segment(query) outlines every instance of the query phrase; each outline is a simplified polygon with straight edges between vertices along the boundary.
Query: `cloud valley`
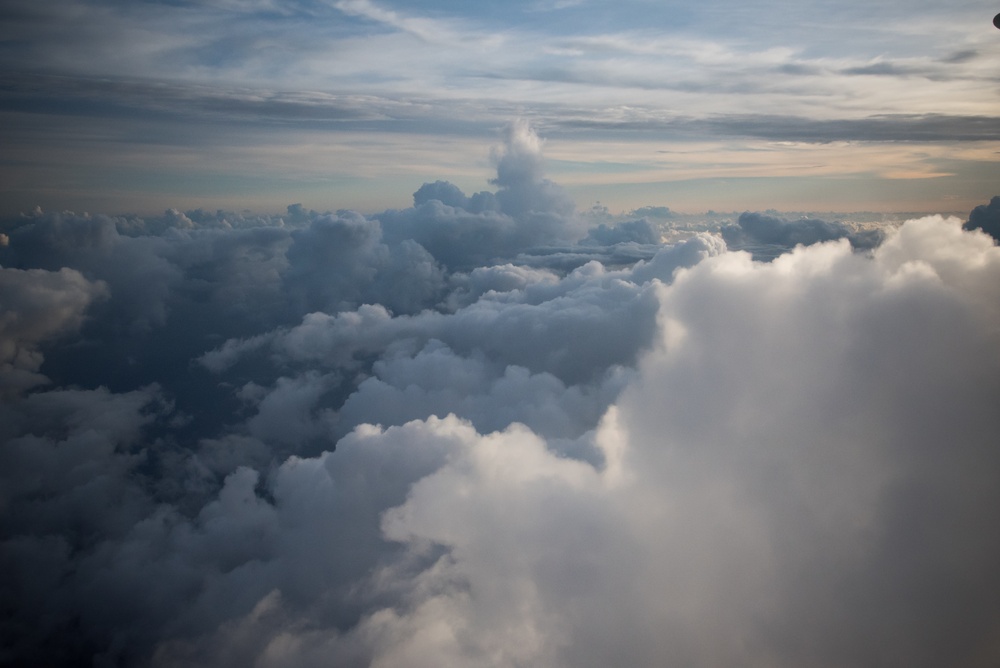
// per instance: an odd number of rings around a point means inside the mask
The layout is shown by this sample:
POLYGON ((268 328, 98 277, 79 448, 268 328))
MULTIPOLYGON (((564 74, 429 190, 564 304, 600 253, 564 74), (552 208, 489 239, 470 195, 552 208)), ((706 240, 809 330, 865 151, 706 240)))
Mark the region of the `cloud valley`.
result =
POLYGON ((542 171, 542 143, 527 124, 513 123, 495 153, 496 190, 469 194, 442 180, 417 189, 413 207, 366 216, 350 211, 320 213, 292 205, 285 216, 169 211, 157 219, 38 211, 4 222, 0 259, 0 418, 1 662, 13 665, 417 666, 802 665, 979 666, 1000 660, 998 402, 1000 395, 1000 250, 990 235, 996 200, 963 221, 935 216, 868 234, 842 224, 747 213, 719 235, 700 232, 666 245, 648 218, 591 227, 542 171))

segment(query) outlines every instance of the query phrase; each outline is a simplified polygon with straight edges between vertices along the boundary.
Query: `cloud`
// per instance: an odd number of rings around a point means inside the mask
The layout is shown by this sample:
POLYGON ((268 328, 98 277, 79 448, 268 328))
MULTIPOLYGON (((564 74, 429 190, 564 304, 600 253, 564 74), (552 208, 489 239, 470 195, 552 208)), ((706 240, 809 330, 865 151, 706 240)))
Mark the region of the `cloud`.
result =
POLYGON ((645 218, 633 221, 627 221, 610 227, 605 224, 600 224, 596 227, 591 229, 583 242, 606 246, 620 243, 657 244, 660 237, 645 218))
MULTIPOLYGON (((356 366, 355 361, 373 355, 381 355, 401 339, 425 342, 436 338, 465 356, 478 351, 505 364, 523 366, 534 372, 549 372, 569 382, 583 382, 601 374, 612 364, 629 364, 653 332, 656 309, 650 286, 636 286, 609 275, 597 263, 580 268, 550 292, 543 287, 520 295, 485 297, 451 315, 429 311, 417 315, 392 317, 382 306, 366 306, 356 311, 333 315, 317 313, 307 315, 297 327, 274 334, 270 348, 282 363, 308 364, 334 368, 356 366), (632 324, 628 331, 620 331, 620 321, 632 324)), ((229 355, 240 352, 238 343, 229 347, 229 355)))
POLYGON ((504 366, 480 353, 467 356, 459 355, 441 342, 432 339, 418 352, 398 348, 374 364, 372 376, 364 380, 338 411, 338 418, 343 428, 368 423, 399 425, 431 415, 457 414, 468 420, 482 433, 500 430, 515 422, 526 424, 535 432, 551 440, 557 450, 565 448, 575 457, 593 458, 589 445, 573 442, 598 423, 603 412, 625 385, 630 375, 625 367, 615 367, 592 383, 569 385, 547 371, 533 373, 524 367, 511 364, 504 366))
POLYGON ((995 562, 1000 553, 995 447, 999 311, 994 298, 1000 255, 984 238, 961 233, 956 219, 910 221, 870 258, 854 254, 845 241, 800 248, 765 265, 737 252, 708 258, 659 289, 658 346, 640 361, 637 374, 591 436, 603 459, 599 465, 557 455, 542 437, 521 425, 485 434, 454 418, 413 422, 387 431, 360 429, 359 438, 377 442, 441 443, 447 453, 440 466, 411 485, 405 501, 382 514, 382 533, 408 550, 399 563, 377 571, 371 582, 393 602, 369 611, 350 630, 322 631, 295 614, 295 606, 273 594, 247 615, 197 644, 163 646, 160 657, 224 657, 249 644, 237 630, 255 628, 254 656, 269 665, 313 665, 321 656, 342 658, 349 665, 665 665, 868 665, 972 665, 995 654, 995 562), (415 572, 411 560, 431 559, 415 572))
POLYGON ((314 217, 308 228, 291 232, 293 242, 287 252, 289 268, 284 275, 287 289, 300 303, 300 312, 346 310, 367 302, 383 303, 397 312, 414 312, 433 302, 443 289, 443 275, 436 261, 422 246, 409 239, 402 239, 390 248, 382 242, 382 232, 378 221, 367 219, 355 213, 345 212, 336 216, 326 215, 314 217))
POLYGON ((643 131, 672 131, 677 133, 704 134, 711 136, 753 137, 777 141, 824 143, 843 141, 885 142, 992 141, 998 138, 996 118, 986 115, 954 115, 939 113, 915 114, 896 113, 846 119, 826 119, 777 114, 724 114, 708 118, 700 118, 687 116, 665 119, 615 120, 567 120, 560 123, 571 128, 613 129, 643 131))
POLYGON ((660 219, 667 219, 672 217, 675 215, 668 207, 660 206, 645 206, 632 211, 630 215, 634 216, 645 217, 660 219))
POLYGON ((776 217, 754 212, 744 212, 739 217, 736 225, 724 225, 720 232, 729 246, 738 249, 752 249, 758 258, 772 256, 799 245, 807 245, 844 238, 848 240, 855 249, 872 249, 880 244, 885 234, 879 229, 857 231, 842 223, 805 218, 794 221, 789 221, 776 217))
POLYGON ((1000 240, 1000 196, 993 197, 988 205, 979 205, 971 212, 968 220, 963 226, 964 229, 969 230, 979 229, 993 237, 995 239, 1000 240))
MULTIPOLYGON (((117 545, 124 535, 154 512, 155 504, 139 483, 146 453, 141 440, 143 429, 168 408, 156 387, 149 387, 114 395, 105 388, 92 390, 64 389, 35 393, 0 405, 2 445, 0 451, 2 488, 0 526, 2 545, 0 552, 4 574, 0 586, 5 604, 0 624, 7 662, 67 665, 100 655, 117 642, 126 642, 142 629, 131 613, 136 607, 131 598, 104 587, 90 587, 87 562, 102 546, 117 545)), ((144 595, 152 595, 148 587, 143 587, 144 595)))
POLYGON ((119 219, 104 215, 44 212, 37 210, 12 222, 9 245, 0 250, 5 265, 54 271, 67 267, 75 269, 91 280, 102 280, 108 287, 112 303, 106 313, 119 315, 122 319, 114 325, 123 328, 146 329, 163 322, 167 314, 166 298, 171 286, 181 278, 181 274, 164 255, 169 247, 166 239, 150 236, 128 237, 118 232, 119 219), (140 274, 144 277, 141 282, 136 280, 140 274))
POLYGON ((395 29, 414 36, 425 42, 434 43, 449 43, 462 39, 461 33, 457 31, 451 23, 446 21, 404 15, 390 9, 386 9, 367 0, 339 0, 333 5, 339 10, 349 15, 362 17, 369 20, 395 29))
POLYGON ((517 121, 504 128, 503 145, 492 153, 498 176, 490 182, 498 187, 497 193, 481 192, 468 197, 453 184, 441 181, 424 185, 414 195, 414 207, 403 211, 387 211, 379 216, 385 238, 391 244, 409 238, 422 246, 441 263, 452 269, 468 269, 512 258, 521 251, 558 242, 574 241, 582 235, 580 224, 573 215, 573 202, 561 187, 544 177, 542 171, 541 139, 525 121, 517 121))
POLYGON ((39 269, 21 270, 0 267, 0 293, 3 297, 3 311, 0 315, 0 394, 9 395, 46 382, 46 377, 38 372, 44 359, 40 346, 46 342, 77 329, 82 323, 85 312, 92 302, 107 295, 106 286, 99 282, 90 282, 76 270, 65 268, 54 271, 39 269))
POLYGON ((598 379, 613 365, 632 365, 640 351, 648 345, 655 327, 656 307, 653 297, 653 280, 670 281, 677 270, 725 250, 724 241, 701 234, 682 244, 660 248, 652 258, 627 269, 609 270, 593 259, 560 279, 550 272, 516 268, 509 264, 453 276, 454 294, 448 302, 458 308, 453 312, 428 310, 415 314, 394 316, 382 305, 364 305, 356 310, 337 313, 309 312, 297 325, 254 337, 230 340, 199 358, 205 368, 222 373, 249 355, 267 351, 276 364, 356 372, 366 360, 393 352, 399 346, 410 346, 411 354, 434 339, 463 356, 482 354, 502 368, 507 365, 523 367, 534 373, 549 373, 572 385, 598 379))
POLYGON ((5 362, 46 385, 21 383, 0 406, 0 661, 32 665, 404 666, 811 665, 976 665, 996 658, 1000 488, 995 450, 1000 390, 1000 250, 988 236, 939 217, 908 221, 858 254, 848 225, 746 213, 737 244, 772 244, 782 252, 766 263, 704 231, 665 245, 647 218, 590 230, 542 171, 541 142, 527 126, 513 124, 495 153, 497 191, 468 195, 444 180, 418 188, 411 208, 367 215, 290 207, 284 216, 171 210, 154 217, 35 213, 5 221, 0 254, 5 362))

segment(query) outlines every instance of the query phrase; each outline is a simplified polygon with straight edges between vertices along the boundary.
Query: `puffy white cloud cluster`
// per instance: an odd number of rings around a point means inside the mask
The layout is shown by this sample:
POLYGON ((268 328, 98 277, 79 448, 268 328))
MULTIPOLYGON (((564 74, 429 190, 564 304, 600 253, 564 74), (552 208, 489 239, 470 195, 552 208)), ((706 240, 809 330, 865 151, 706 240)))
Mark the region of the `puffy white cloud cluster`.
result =
POLYGON ((538 138, 515 125, 497 155, 499 191, 468 196, 444 181, 418 189, 413 208, 366 217, 350 212, 322 214, 292 207, 283 219, 170 212, 160 221, 37 213, 4 227, 10 242, 0 250, 6 397, 0 408, 0 662, 25 665, 402 666, 812 665, 977 666, 998 661, 1000 481, 996 436, 1000 431, 1000 250, 987 235, 940 217, 909 221, 864 255, 843 239, 796 248, 765 264, 707 234, 672 246, 649 244, 648 223, 593 230, 581 246, 579 223, 540 171, 538 138), (22 372, 47 376, 46 387, 16 382, 22 372), (561 254, 566 265, 525 260, 561 254))

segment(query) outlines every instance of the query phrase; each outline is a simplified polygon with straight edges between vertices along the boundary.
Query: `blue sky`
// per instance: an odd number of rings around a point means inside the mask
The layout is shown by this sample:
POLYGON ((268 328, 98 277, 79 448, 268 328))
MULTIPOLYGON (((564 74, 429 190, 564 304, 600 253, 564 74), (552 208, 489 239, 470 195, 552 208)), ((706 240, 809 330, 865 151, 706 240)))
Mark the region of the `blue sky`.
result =
POLYGON ((145 212, 202 207, 280 211, 295 201, 317 209, 355 208, 366 212, 410 204, 411 193, 425 181, 449 180, 470 192, 486 188, 494 169, 489 153, 506 122, 526 118, 545 140, 546 173, 568 189, 581 209, 599 201, 617 212, 654 204, 684 211, 764 209, 854 211, 967 211, 996 193, 1000 167, 1000 33, 990 24, 997 7, 989 2, 688 2, 535 0, 527 2, 396 2, 381 0, 210 2, 12 1, 0 8, 0 210, 9 213, 33 208, 145 212))

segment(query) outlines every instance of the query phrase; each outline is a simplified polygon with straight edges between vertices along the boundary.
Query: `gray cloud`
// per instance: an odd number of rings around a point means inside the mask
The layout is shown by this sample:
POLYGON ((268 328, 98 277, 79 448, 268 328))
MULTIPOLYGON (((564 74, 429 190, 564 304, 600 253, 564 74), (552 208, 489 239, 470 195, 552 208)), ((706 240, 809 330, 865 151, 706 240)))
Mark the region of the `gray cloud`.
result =
POLYGON ((470 195, 442 180, 418 188, 411 208, 368 215, 289 208, 285 216, 171 210, 152 218, 35 213, 2 222, 3 361, 32 376, 0 404, 0 662, 16 665, 412 666, 803 665, 977 665, 996 656, 999 479, 996 472, 1000 250, 988 237, 939 218, 911 221, 855 254, 848 225, 747 214, 738 232, 784 251, 767 264, 730 250, 722 236, 699 233, 677 244, 661 244, 649 219, 590 228, 542 171, 541 143, 529 128, 515 123, 495 153, 497 191, 470 195))
POLYGON ((993 237, 995 239, 1000 240, 1000 196, 996 196, 991 199, 990 204, 977 206, 970 214, 968 221, 963 226, 964 229, 969 230, 979 229, 993 237))
POLYGON ((0 78, 4 108, 9 111, 49 114, 61 116, 98 116, 127 119, 139 114, 148 119, 230 123, 236 122, 270 125, 293 123, 306 126, 323 126, 332 123, 375 121, 389 115, 398 115, 407 105, 388 97, 266 90, 251 88, 209 86, 192 82, 186 83, 147 80, 122 76, 108 78, 82 75, 12 72, 0 78))
POLYGON ((987 240, 962 233, 954 221, 927 220, 908 223, 870 258, 853 254, 846 242, 817 245, 760 265, 737 253, 714 256, 681 273, 672 286, 660 287, 659 343, 592 437, 603 458, 602 466, 557 456, 542 438, 520 425, 486 435, 455 419, 417 421, 385 432, 364 428, 363 439, 447 443, 444 464, 412 486, 405 502, 382 515, 382 532, 418 558, 435 545, 447 552, 419 572, 387 566, 374 579, 381 591, 400 591, 393 604, 367 613, 349 632, 306 628, 290 603, 277 594, 262 600, 255 611, 198 643, 164 645, 160 655, 166 666, 192 657, 223 662, 242 646, 268 665, 312 665, 331 655, 350 665, 639 665, 686 664, 855 665, 973 665, 993 651, 994 563, 1000 552, 994 530, 999 505, 993 442, 998 423, 993 403, 998 391, 995 288, 1000 256, 987 240))
MULTIPOLYGON (((42 118, 52 115, 110 119, 120 124, 134 122, 136 118, 158 121, 163 136, 152 139, 183 145, 203 145, 235 140, 231 127, 266 126, 271 132, 294 128, 345 128, 396 132, 404 130, 453 134, 483 133, 501 120, 473 100, 438 100, 406 97, 400 94, 366 95, 318 92, 290 92, 280 89, 245 88, 113 77, 14 72, 0 78, 0 100, 5 111, 21 115, 9 117, 10 127, 29 128, 25 114, 42 118), (459 105, 465 118, 444 123, 435 119, 459 105)), ((823 119, 779 114, 722 114, 699 118, 681 115, 669 118, 651 112, 636 120, 605 120, 600 112, 552 102, 537 105, 544 112, 551 131, 603 130, 669 133, 688 138, 693 135, 751 137, 782 141, 830 142, 835 141, 896 141, 921 142, 997 140, 1000 135, 1000 120, 996 116, 937 113, 871 115, 867 117, 823 119)), ((947 74, 884 62, 852 68, 846 73, 862 76, 917 76, 942 79, 947 74)), ((523 174, 530 174, 532 159, 507 149, 508 164, 518 155, 523 174)), ((959 51, 951 62, 965 62, 975 55, 959 51)), ((500 104, 500 114, 517 113, 515 104, 500 104)), ((692 90, 716 90, 716 84, 687 85, 692 90)), ((482 212, 483 203, 473 203, 471 211, 482 212)), ((519 201, 515 195, 508 201, 508 207, 519 201)))
POLYGON ((895 141, 918 142, 957 141, 988 141, 1000 138, 1000 119, 992 116, 959 116, 943 114, 897 114, 870 116, 866 118, 825 120, 793 116, 751 114, 741 115, 730 114, 703 119, 683 117, 666 120, 636 121, 564 121, 559 124, 571 128, 609 129, 643 131, 669 131, 686 133, 759 138, 778 141, 828 142, 841 141, 895 141))
POLYGON ((942 59, 942 62, 950 64, 959 64, 971 61, 977 59, 981 54, 980 52, 974 49, 968 49, 955 52, 942 59))
POLYGON ((366 219, 358 214, 346 212, 335 216, 327 215, 315 217, 307 228, 291 232, 293 242, 287 252, 289 268, 284 275, 287 290, 299 301, 301 312, 345 310, 366 302, 381 303, 398 312, 414 312, 435 301, 443 289, 443 274, 435 259, 419 244, 409 239, 402 239, 391 248, 382 242, 382 232, 378 221, 366 219))
POLYGON ((19 270, 0 267, 0 289, 3 311, 0 315, 0 394, 9 395, 46 382, 45 376, 38 373, 44 358, 40 348, 41 344, 77 329, 82 324, 84 315, 91 302, 106 295, 105 284, 98 282, 90 282, 78 271, 67 268, 51 271, 40 269, 19 270))
POLYGON ((744 212, 739 217, 736 225, 727 225, 722 227, 721 234, 730 248, 752 250, 756 259, 769 259, 798 245, 806 245, 846 238, 854 249, 871 249, 879 245, 885 236, 880 229, 856 230, 840 222, 829 222, 817 219, 802 219, 791 221, 755 212, 744 212))
POLYGON ((656 244, 660 241, 659 236, 646 219, 640 219, 633 221, 629 221, 612 226, 601 224, 589 231, 587 236, 582 243, 591 243, 599 245, 612 245, 620 243, 656 244))
POLYGON ((542 175, 541 140, 526 122, 518 121, 505 128, 503 147, 494 151, 493 158, 497 168, 497 177, 490 182, 499 187, 496 193, 483 192, 467 197, 454 185, 440 181, 422 186, 414 195, 414 207, 403 211, 388 211, 378 216, 386 239, 391 243, 409 238, 420 244, 442 263, 453 269, 467 269, 511 258, 520 251, 555 242, 575 240, 582 232, 572 215, 574 204, 562 188, 542 175))

